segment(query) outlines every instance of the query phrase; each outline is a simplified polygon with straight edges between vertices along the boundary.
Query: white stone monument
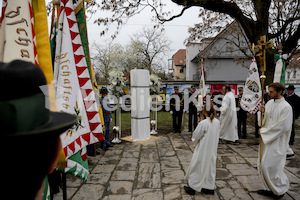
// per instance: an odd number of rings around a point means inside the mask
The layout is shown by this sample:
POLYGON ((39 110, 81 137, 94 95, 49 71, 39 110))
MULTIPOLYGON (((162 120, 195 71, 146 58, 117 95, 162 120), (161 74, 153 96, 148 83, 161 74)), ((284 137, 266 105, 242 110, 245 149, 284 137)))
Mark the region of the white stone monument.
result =
POLYGON ((149 85, 150 81, 149 70, 135 69, 130 71, 131 93, 131 135, 133 141, 144 141, 150 139, 150 113, 149 90, 149 85))

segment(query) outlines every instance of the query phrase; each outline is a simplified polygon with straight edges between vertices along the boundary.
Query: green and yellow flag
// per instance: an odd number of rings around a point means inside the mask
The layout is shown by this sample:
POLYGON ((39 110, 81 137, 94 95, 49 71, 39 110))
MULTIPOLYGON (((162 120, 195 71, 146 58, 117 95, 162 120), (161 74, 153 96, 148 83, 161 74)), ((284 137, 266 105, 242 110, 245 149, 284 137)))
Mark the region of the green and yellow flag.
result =
MULTIPOLYGON (((87 33, 87 28, 85 10, 84 1, 82 0, 77 0, 73 1, 74 5, 74 9, 76 16, 77 21, 79 28, 81 40, 85 55, 87 65, 90 75, 92 83, 93 88, 96 94, 98 94, 97 96, 99 96, 98 85, 97 86, 96 78, 94 72, 93 67, 91 64, 90 58, 89 45, 87 33)), ((103 131, 105 131, 103 113, 102 109, 100 105, 100 102, 98 102, 98 99, 96 99, 98 103, 99 107, 99 113, 101 121, 103 131)))
POLYGON ((278 82, 284 85, 285 85, 285 64, 284 59, 280 56, 282 55, 275 55, 275 60, 277 60, 275 68, 274 77, 273 83, 274 82, 278 82))

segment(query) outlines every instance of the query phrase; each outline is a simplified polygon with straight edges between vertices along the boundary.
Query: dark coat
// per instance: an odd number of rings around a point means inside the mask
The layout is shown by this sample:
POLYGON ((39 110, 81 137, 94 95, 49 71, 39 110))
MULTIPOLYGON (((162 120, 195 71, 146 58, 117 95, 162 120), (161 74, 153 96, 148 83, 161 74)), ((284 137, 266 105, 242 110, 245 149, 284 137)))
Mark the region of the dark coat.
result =
MULTIPOLYGON (((197 108, 195 104, 192 102, 190 102, 189 105, 189 112, 197 112, 197 108)), ((192 93, 189 93, 189 97, 193 96, 192 95, 192 93)), ((196 97, 197 97, 197 96, 196 95, 196 97)))
POLYGON ((295 94, 290 95, 292 96, 287 96, 286 99, 287 102, 291 105, 293 109, 294 119, 298 119, 300 114, 300 97, 294 93, 295 94))
POLYGON ((177 111, 175 110, 176 108, 176 103, 179 103, 180 109, 180 111, 183 111, 184 105, 184 98, 182 94, 183 93, 174 93, 171 95, 178 95, 180 100, 180 103, 175 101, 175 99, 173 98, 171 98, 170 103, 170 109, 173 111, 177 111))
POLYGON ((105 109, 104 107, 104 103, 105 103, 107 108, 110 108, 110 104, 108 102, 104 101, 102 97, 100 98, 100 102, 102 109, 103 113, 104 123, 109 123, 111 119, 111 112, 105 109))

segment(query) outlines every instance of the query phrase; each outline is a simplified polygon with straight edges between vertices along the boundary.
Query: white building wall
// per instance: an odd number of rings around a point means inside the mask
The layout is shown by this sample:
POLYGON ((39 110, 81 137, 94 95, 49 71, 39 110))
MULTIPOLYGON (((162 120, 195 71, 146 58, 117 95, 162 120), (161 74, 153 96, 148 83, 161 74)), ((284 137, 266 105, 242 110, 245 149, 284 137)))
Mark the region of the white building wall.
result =
POLYGON ((207 44, 199 43, 187 43, 186 48, 186 80, 193 80, 193 74, 196 74, 197 72, 197 64, 191 62, 191 60, 195 58, 195 57, 199 52, 199 51, 203 50, 203 49, 206 45, 207 44))
POLYGON ((291 68, 287 67, 285 73, 285 83, 288 84, 300 84, 300 68, 291 68))
POLYGON ((233 59, 209 59, 204 62, 205 74, 206 81, 245 81, 247 77, 248 73, 248 69, 251 63, 251 61, 249 60, 245 61, 244 66, 238 63, 233 59))

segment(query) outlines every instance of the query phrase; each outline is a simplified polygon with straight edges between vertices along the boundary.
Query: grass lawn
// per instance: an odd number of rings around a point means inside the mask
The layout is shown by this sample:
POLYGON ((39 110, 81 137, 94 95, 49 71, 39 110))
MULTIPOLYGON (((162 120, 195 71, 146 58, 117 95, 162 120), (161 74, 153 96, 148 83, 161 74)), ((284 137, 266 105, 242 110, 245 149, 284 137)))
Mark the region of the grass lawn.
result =
MULTIPOLYGON (((161 134, 166 134, 172 131, 172 115, 168 112, 160 111, 157 113, 158 121, 158 133, 161 134)), ((123 112, 121 115, 122 124, 121 125, 121 129, 122 137, 128 136, 131 135, 131 113, 129 112, 123 112)), ((110 135, 112 139, 114 136, 112 132, 112 129, 115 124, 114 117, 115 119, 114 112, 112 115, 112 121, 110 125, 110 135)), ((182 130, 184 126, 188 121, 188 119, 185 113, 183 120, 185 121, 183 121, 182 130)), ((150 120, 151 122, 152 117, 152 113, 151 111, 150 120)))

